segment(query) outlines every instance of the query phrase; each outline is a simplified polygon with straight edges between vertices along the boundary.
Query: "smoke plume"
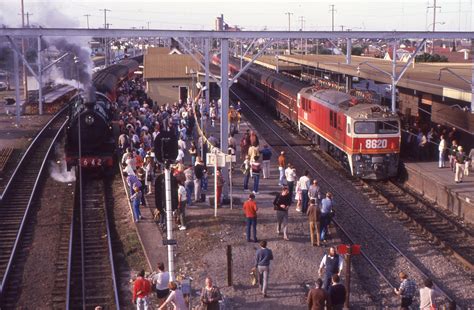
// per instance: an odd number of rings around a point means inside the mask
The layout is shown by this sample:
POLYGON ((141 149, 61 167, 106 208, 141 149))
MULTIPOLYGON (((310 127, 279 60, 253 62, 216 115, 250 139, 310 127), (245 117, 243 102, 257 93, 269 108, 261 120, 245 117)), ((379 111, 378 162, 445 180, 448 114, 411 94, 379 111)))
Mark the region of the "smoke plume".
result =
POLYGON ((64 144, 57 143, 55 146, 55 155, 56 161, 52 160, 49 163, 49 172, 51 177, 56 181, 63 183, 74 182, 76 179, 75 170, 67 171, 65 156, 64 148, 62 147, 64 144))

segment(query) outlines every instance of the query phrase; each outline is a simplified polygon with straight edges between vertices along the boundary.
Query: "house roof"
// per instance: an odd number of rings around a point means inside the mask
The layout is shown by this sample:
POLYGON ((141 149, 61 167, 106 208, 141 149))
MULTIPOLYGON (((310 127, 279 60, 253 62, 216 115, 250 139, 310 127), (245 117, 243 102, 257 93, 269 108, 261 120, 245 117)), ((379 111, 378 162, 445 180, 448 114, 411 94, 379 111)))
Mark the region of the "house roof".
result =
POLYGON ((144 55, 144 79, 167 79, 186 78, 190 78, 191 76, 189 72, 192 70, 197 73, 199 66, 197 62, 189 55, 183 55, 175 54, 171 55, 165 54, 152 53, 144 55))
POLYGON ((165 47, 148 47, 146 51, 146 54, 169 54, 171 50, 169 48, 165 47))

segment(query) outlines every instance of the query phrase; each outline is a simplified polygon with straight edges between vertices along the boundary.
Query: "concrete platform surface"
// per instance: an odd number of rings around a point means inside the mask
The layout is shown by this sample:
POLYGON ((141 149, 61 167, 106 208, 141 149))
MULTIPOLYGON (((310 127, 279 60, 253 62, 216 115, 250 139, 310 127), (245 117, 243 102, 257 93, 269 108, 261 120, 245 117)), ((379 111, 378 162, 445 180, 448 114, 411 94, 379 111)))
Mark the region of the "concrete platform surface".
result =
POLYGON ((428 199, 433 201, 440 206, 452 211, 456 215, 471 223, 474 223, 474 171, 471 167, 469 176, 464 176, 462 183, 455 183, 454 178, 454 172, 449 168, 438 168, 438 162, 421 162, 417 163, 405 163, 407 178, 405 184, 428 199))

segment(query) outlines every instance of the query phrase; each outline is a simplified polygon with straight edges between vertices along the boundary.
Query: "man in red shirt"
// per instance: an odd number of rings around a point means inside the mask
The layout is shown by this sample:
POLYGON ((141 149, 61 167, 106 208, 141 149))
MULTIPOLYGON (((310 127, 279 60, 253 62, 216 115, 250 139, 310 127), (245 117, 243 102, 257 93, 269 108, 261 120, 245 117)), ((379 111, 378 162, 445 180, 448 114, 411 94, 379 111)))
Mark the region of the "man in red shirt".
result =
POLYGON ((257 205, 255 201, 255 196, 253 193, 249 195, 249 199, 244 203, 243 208, 244 213, 246 218, 246 228, 247 242, 251 242, 250 234, 250 230, 252 225, 253 234, 254 238, 253 240, 254 242, 258 242, 256 235, 257 217, 257 209, 258 211, 257 205))
POLYGON ((149 304, 148 299, 148 295, 150 294, 151 290, 151 285, 149 281, 144 277, 145 273, 145 270, 141 270, 138 275, 133 285, 133 293, 132 302, 137 305, 137 309, 142 309, 142 305, 144 309, 148 309, 149 304))

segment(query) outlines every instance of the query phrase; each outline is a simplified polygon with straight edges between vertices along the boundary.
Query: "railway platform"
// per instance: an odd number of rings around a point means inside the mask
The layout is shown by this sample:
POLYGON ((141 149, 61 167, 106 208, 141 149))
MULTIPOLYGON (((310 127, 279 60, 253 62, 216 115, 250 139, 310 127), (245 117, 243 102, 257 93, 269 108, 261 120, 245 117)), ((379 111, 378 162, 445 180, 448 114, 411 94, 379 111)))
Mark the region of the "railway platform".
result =
POLYGON ((438 162, 418 162, 416 163, 405 163, 404 166, 406 173, 405 185, 419 193, 429 200, 434 202, 438 205, 451 211, 452 213, 470 223, 474 223, 474 173, 471 168, 470 176, 464 176, 463 183, 455 183, 454 178, 454 174, 449 167, 445 168, 438 168, 438 162))

